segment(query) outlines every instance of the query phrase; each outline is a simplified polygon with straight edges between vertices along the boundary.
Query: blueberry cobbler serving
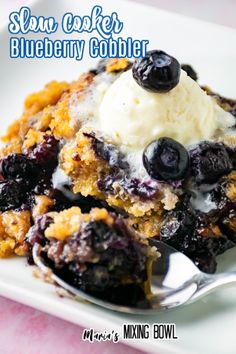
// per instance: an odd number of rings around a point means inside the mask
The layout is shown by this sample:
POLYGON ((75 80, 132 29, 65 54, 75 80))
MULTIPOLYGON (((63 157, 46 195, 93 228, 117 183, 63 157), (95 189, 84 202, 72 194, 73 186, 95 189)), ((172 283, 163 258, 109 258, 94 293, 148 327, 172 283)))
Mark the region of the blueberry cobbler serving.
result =
POLYGON ((150 260, 156 252, 148 246, 147 238, 153 237, 162 240, 189 256, 201 270, 213 273, 216 269, 216 256, 236 244, 236 100, 224 98, 205 87, 198 86, 196 72, 188 65, 180 65, 175 58, 160 50, 151 50, 144 57, 131 62, 124 58, 101 60, 97 66, 72 83, 51 81, 42 91, 28 95, 21 118, 12 124, 3 139, 5 143, 0 152, 0 170, 0 257, 6 257, 14 254, 31 258, 32 247, 36 242, 42 246, 44 258, 59 275, 79 288, 92 293, 106 292, 112 295, 111 288, 120 293, 122 287, 139 287, 143 292, 147 285, 150 260))

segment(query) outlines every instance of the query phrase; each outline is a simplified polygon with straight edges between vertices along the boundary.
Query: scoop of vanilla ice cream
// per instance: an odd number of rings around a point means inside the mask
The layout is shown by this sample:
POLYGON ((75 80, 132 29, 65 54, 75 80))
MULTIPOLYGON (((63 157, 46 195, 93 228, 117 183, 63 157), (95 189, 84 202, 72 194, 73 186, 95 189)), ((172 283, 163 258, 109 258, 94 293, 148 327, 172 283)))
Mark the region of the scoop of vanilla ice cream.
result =
POLYGON ((181 71, 180 80, 177 86, 167 93, 156 93, 144 89, 137 84, 132 75, 132 71, 130 70, 121 74, 109 87, 105 93, 99 107, 99 121, 100 129, 117 143, 127 147, 138 149, 143 148, 152 141, 161 137, 170 137, 185 145, 189 145, 205 139, 209 139, 214 136, 219 129, 224 129, 234 124, 234 117, 218 106, 214 100, 203 91, 197 83, 193 80, 183 71, 181 71))

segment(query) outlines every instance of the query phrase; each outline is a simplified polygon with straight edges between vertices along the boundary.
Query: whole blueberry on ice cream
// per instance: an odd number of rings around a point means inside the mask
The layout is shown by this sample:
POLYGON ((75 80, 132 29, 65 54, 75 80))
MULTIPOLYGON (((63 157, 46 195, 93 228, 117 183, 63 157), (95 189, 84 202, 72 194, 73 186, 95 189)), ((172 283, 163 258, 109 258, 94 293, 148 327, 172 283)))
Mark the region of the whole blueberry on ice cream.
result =
POLYGON ((187 152, 183 145, 172 139, 166 137, 154 141, 145 148, 143 155, 143 163, 149 175, 155 179, 160 180, 180 180, 184 178, 187 173, 189 164, 189 157, 187 152))
POLYGON ((166 92, 171 90, 178 84, 180 76, 180 65, 178 61, 173 57, 162 51, 158 50, 153 50, 148 52, 143 58, 137 59, 134 63, 132 68, 133 76, 137 83, 142 87, 150 90, 156 92, 166 92))

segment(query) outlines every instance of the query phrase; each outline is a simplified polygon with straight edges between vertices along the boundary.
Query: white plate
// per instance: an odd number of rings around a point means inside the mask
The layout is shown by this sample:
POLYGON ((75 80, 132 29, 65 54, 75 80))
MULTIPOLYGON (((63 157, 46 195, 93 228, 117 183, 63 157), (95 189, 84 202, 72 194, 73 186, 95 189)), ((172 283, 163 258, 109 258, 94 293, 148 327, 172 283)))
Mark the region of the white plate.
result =
MULTIPOLYGON (((128 344, 152 353, 181 353, 234 354, 236 350, 235 334, 236 312, 236 288, 221 290, 197 303, 171 312, 150 317, 135 317, 113 313, 93 306, 75 302, 69 299, 57 297, 53 286, 44 283, 32 277, 32 267, 27 266, 25 260, 19 259, 0 260, 0 294, 86 327, 93 327, 99 329, 112 329, 121 331, 122 322, 176 322, 178 341, 161 341, 155 340, 127 341, 128 344)), ((116 10, 124 23, 123 35, 141 39, 150 39, 150 48, 161 48, 173 54, 182 62, 191 63, 196 69, 201 77, 201 81, 208 84, 218 92, 236 98, 236 34, 235 30, 188 18, 149 7, 120 0, 115 2, 106 0, 99 2, 107 13, 116 10)), ((9 59, 8 50, 8 34, 6 30, 0 34, 1 50, 0 60, 1 64, 1 94, 0 117, 2 133, 11 120, 20 115, 23 100, 26 94, 39 89, 47 82, 53 79, 62 79, 71 80, 77 77, 81 71, 96 63, 87 57, 81 62, 63 59, 47 60, 15 60, 9 59)), ((88 1, 66 0, 48 1, 36 1, 32 7, 33 14, 48 16, 54 15, 57 19, 61 18, 64 12, 70 11, 74 13, 88 14, 97 1, 88 1)), ((235 268, 236 248, 228 252, 220 258, 220 270, 235 268)), ((53 38, 62 38, 64 34, 58 33, 53 38)))

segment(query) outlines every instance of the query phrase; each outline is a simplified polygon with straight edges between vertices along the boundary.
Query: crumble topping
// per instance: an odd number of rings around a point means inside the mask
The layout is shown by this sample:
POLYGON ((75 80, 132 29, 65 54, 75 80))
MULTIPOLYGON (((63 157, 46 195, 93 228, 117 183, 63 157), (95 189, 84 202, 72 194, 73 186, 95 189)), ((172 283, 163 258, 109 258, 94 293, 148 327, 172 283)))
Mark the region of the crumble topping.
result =
POLYGON ((15 211, 9 210, 11 211, 6 211, 0 214, 0 257, 6 257, 10 256, 14 251, 18 256, 23 256, 27 255, 29 247, 25 241, 25 236, 28 231, 30 227, 30 211, 15 211))

